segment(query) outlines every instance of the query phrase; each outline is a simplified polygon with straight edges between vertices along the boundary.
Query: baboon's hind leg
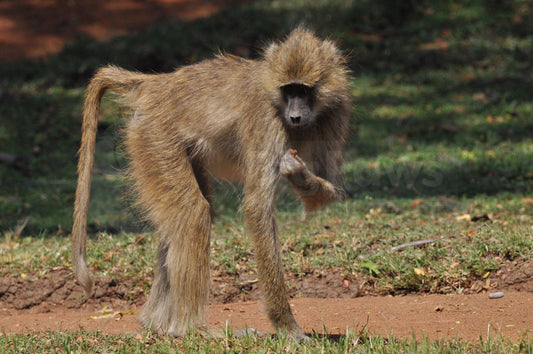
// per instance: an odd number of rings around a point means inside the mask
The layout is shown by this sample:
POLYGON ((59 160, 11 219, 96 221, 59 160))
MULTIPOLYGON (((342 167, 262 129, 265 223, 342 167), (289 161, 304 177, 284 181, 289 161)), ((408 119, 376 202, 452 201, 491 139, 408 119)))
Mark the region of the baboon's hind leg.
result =
POLYGON ((154 281, 149 298, 140 316, 140 321, 145 327, 173 335, 183 335, 191 328, 204 326, 204 308, 208 301, 209 278, 209 255, 211 224, 210 207, 199 186, 185 149, 161 149, 152 152, 152 144, 145 138, 149 135, 130 130, 127 143, 131 159, 131 173, 140 198, 140 202, 145 206, 150 217, 162 239, 158 249, 154 281))

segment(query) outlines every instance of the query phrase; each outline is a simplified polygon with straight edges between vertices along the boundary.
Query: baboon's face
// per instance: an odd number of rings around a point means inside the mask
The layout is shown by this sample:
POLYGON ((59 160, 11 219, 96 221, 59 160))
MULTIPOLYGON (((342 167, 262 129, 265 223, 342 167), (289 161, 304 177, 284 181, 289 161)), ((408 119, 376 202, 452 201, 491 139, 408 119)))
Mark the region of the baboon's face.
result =
POLYGON ((290 84, 281 87, 281 91, 284 105, 283 117, 287 125, 291 127, 305 127, 311 123, 313 115, 313 88, 300 84, 290 84))

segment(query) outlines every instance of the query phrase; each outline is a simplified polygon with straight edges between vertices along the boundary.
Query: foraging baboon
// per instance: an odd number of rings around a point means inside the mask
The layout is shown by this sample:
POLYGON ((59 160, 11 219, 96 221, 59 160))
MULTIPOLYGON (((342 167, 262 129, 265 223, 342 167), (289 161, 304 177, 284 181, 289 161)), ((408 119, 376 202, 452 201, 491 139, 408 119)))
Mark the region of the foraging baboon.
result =
POLYGON ((202 327, 204 308, 208 299, 210 234, 211 228, 209 174, 242 182, 244 190, 243 210, 253 238, 259 274, 268 314, 275 327, 297 338, 304 337, 291 312, 286 294, 275 213, 274 196, 280 177, 285 176, 302 200, 308 212, 333 199, 340 193, 340 174, 349 113, 348 75, 343 56, 331 41, 318 39, 309 31, 299 26, 284 41, 269 45, 260 60, 250 60, 223 54, 167 74, 141 74, 110 66, 99 69, 89 84, 83 112, 83 130, 78 169, 79 176, 74 213, 73 238, 73 269, 78 280, 89 296, 92 284, 86 262, 86 227, 91 175, 100 101, 107 89, 120 95, 121 101, 135 112, 125 129, 125 147, 130 159, 130 175, 141 206, 162 238, 158 249, 154 283, 140 320, 144 326, 173 335, 182 335, 191 327, 202 327))

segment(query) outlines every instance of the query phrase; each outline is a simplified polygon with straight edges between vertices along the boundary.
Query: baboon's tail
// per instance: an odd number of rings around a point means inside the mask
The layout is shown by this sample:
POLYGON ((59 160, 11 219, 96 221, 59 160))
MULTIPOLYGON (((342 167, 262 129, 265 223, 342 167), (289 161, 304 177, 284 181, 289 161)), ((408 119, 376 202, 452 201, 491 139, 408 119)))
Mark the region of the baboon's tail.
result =
POLYGON ((145 75, 128 71, 112 66, 108 66, 99 70, 95 75, 88 86, 83 111, 82 135, 81 146, 79 151, 78 178, 74 209, 72 236, 72 265, 74 273, 79 282, 83 286, 86 296, 90 296, 92 282, 86 260, 87 216, 88 210, 91 180, 98 120, 100 113, 100 106, 101 98, 108 89, 120 94, 124 94, 134 89, 143 81, 145 75))

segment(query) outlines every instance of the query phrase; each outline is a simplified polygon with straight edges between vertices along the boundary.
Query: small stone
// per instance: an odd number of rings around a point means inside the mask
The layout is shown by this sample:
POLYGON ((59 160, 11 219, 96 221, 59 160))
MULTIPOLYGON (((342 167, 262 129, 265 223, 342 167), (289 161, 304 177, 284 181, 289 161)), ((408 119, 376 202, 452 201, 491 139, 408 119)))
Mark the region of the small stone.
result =
POLYGON ((502 298, 504 296, 503 292, 493 292, 495 293, 490 293, 489 296, 490 299, 495 299, 502 298))

